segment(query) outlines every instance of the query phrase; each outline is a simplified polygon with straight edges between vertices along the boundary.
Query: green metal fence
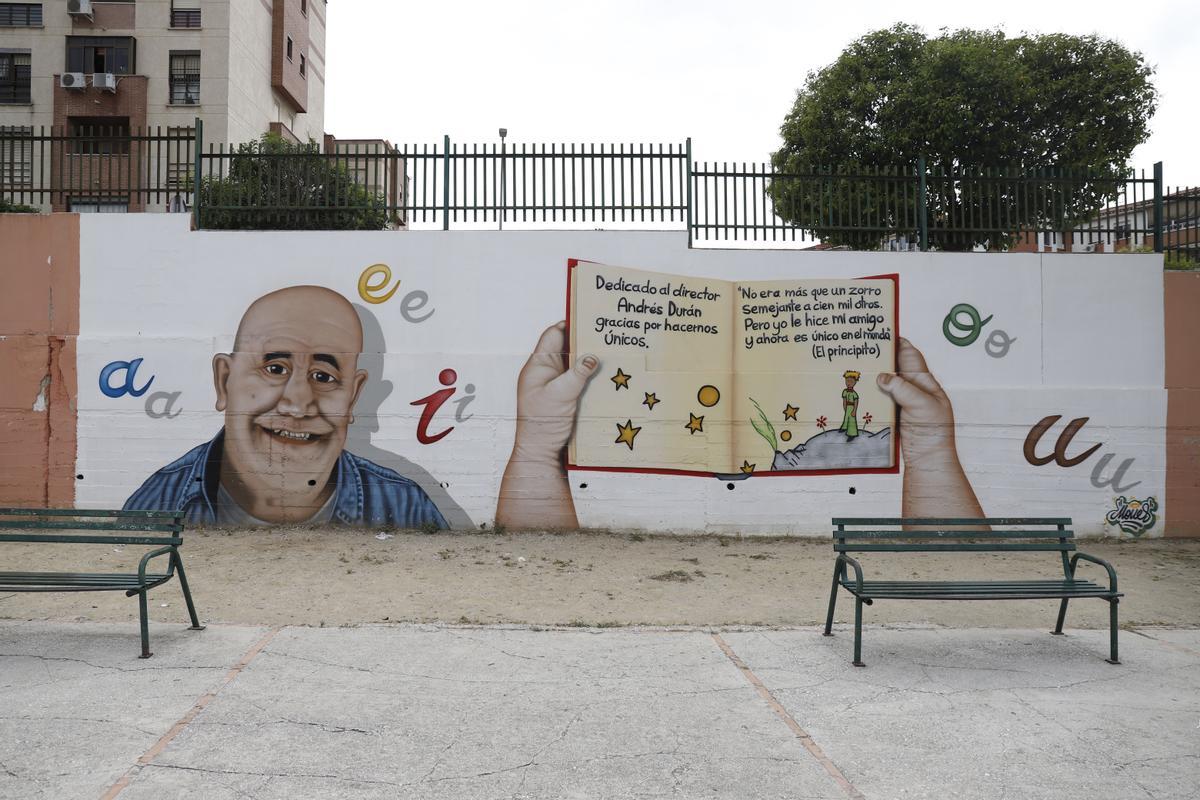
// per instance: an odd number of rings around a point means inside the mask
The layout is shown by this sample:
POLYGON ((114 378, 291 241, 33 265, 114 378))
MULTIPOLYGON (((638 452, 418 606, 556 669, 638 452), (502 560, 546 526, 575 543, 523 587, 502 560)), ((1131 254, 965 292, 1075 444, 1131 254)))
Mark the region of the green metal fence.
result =
POLYGON ((85 123, 62 127, 0 126, 0 197, 12 203, 37 207, 45 211, 100 210, 149 211, 185 210, 191 196, 196 138, 193 127, 130 128, 126 125, 85 123))
POLYGON ((283 227, 294 227, 283 217, 320 219, 321 210, 347 210, 344 195, 327 185, 313 198, 311 177, 320 173, 328 183, 331 172, 344 171, 372 191, 359 211, 383 210, 392 227, 448 229, 470 227, 604 225, 685 227, 688 208, 687 144, 544 144, 454 143, 447 136, 440 144, 387 145, 381 142, 339 143, 333 153, 307 153, 289 158, 298 168, 298 181, 282 181, 269 195, 225 192, 216 203, 205 185, 228 184, 239 172, 239 165, 254 165, 241 171, 240 184, 277 180, 271 174, 285 171, 278 155, 246 155, 220 144, 198 149, 197 170, 203 181, 196 214, 203 223, 254 204, 257 214, 279 218, 283 227))
POLYGON ((686 231, 690 246, 811 246, 865 249, 1049 249, 1105 251, 1148 249, 1169 252, 1177 262, 1200 261, 1200 189, 1164 187, 1161 163, 1150 173, 1096 174, 1068 169, 952 168, 919 160, 913 165, 817 167, 798 173, 777 173, 767 164, 694 162, 691 141, 647 144, 463 143, 450 141, 394 146, 378 141, 336 142, 331 151, 251 153, 230 145, 205 142, 201 120, 189 128, 131 131, 115 127, 58 129, 0 128, 0 198, 49 210, 191 210, 197 227, 296 228, 340 227, 418 229, 519 228, 648 228, 686 231))

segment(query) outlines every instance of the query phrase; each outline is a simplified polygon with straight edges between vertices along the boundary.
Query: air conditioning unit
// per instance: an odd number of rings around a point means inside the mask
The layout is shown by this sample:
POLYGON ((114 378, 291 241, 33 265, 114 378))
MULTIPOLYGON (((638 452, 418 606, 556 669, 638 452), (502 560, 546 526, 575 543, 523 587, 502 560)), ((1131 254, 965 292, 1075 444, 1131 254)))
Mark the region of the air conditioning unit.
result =
POLYGON ((91 0, 67 0, 67 10, 69 14, 91 17, 93 12, 91 0))
POLYGON ((116 92, 117 84, 117 76, 112 73, 94 73, 92 77, 92 84, 94 88, 107 90, 114 93, 116 92))
POLYGON ((86 89, 86 84, 85 74, 77 72, 60 73, 60 87, 68 89, 86 89))

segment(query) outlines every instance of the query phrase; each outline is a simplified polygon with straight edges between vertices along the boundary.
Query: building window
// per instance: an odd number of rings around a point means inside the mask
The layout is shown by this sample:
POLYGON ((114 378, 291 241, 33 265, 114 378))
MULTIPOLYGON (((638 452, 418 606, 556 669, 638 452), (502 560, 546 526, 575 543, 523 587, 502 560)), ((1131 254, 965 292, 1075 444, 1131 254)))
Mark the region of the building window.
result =
POLYGON ((286 57, 290 62, 293 58, 293 41, 291 37, 287 35, 286 40, 286 57))
POLYGON ((70 152, 79 155, 108 155, 113 154, 124 155, 129 153, 130 134, 128 117, 68 117, 68 125, 70 152))
POLYGON ((201 28, 201 9, 197 8, 189 8, 185 9, 177 8, 171 8, 170 26, 173 28, 201 28))
POLYGON ((67 48, 67 72, 110 73, 122 75, 133 74, 136 70, 135 60, 136 42, 132 37, 91 37, 69 36, 67 48))
POLYGON ((7 188, 32 186, 33 128, 29 126, 0 126, 0 186, 7 188))
POLYGON ((169 62, 170 104, 198 104, 200 100, 200 75, 201 57, 199 51, 170 51, 169 62))
POLYGON ((42 3, 0 3, 0 27, 39 27, 43 26, 42 3))
POLYGON ((306 58, 302 53, 300 56, 300 64, 299 71, 301 76, 304 77, 306 76, 306 58))
POLYGON ((31 59, 30 51, 13 51, 0 51, 0 104, 26 104, 31 103, 31 59))
POLYGON ((69 211, 77 213, 127 213, 129 209, 129 201, 127 197, 72 197, 69 203, 69 211))

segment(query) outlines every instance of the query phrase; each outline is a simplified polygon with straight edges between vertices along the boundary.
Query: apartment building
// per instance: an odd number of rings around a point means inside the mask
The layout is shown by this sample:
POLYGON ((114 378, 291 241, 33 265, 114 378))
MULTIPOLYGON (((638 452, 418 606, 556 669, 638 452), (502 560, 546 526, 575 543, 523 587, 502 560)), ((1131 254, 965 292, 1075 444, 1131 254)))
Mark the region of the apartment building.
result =
MULTIPOLYGON (((272 130, 293 141, 324 141, 325 0, 55 0, 51 2, 0 2, 0 124, 7 134, 56 130, 70 136, 99 131, 114 136, 161 131, 175 134, 184 146, 197 118, 203 119, 205 143, 242 143, 272 130)), ((147 142, 67 142, 44 148, 34 139, 25 144, 8 138, 8 152, 0 152, 0 184, 23 180, 22 170, 54 169, 56 186, 72 189, 40 204, 59 210, 150 210, 153 204, 128 188, 135 172, 168 169, 186 189, 191 157, 186 148, 147 142), (87 179, 73 180, 72 172, 87 173, 87 179)))

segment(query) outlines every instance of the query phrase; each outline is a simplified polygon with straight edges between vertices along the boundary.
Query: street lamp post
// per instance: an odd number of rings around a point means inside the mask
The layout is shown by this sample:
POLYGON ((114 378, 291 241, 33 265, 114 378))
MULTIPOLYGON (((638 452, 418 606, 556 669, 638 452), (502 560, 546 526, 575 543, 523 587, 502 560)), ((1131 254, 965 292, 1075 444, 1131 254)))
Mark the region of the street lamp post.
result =
POLYGON ((503 223, 506 213, 506 160, 505 155, 506 151, 505 140, 507 133, 507 129, 503 127, 499 129, 499 134, 501 141, 501 178, 500 182, 501 196, 501 205, 499 221, 499 230, 503 230, 503 223))

